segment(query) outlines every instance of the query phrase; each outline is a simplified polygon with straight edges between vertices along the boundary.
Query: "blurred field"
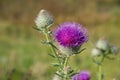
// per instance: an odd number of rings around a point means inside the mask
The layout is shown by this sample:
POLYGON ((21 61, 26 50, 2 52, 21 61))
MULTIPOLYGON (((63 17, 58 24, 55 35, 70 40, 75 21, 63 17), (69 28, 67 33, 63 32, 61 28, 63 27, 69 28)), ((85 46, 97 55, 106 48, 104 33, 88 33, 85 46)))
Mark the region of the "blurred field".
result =
MULTIPOLYGON (((71 0, 67 0, 63 1, 55 0, 47 1, 49 0, 19 0, 21 1, 15 0, 0 0, 0 53, 0 80, 51 80, 55 71, 55 70, 51 64, 53 62, 55 62, 54 59, 47 55, 47 54, 51 52, 49 48, 45 45, 41 44, 41 40, 44 40, 44 37, 37 31, 32 28, 32 26, 35 26, 34 21, 35 18, 40 9, 44 8, 51 12, 53 14, 55 21, 55 23, 51 29, 53 30, 57 25, 65 21, 74 21, 78 22, 82 24, 88 29, 89 33, 89 41, 83 47, 87 48, 82 54, 78 56, 74 56, 70 59, 72 67, 77 69, 77 70, 81 69, 90 70, 92 74, 92 80, 96 80, 96 73, 97 67, 96 65, 92 63, 91 56, 91 51, 95 44, 95 43, 100 37, 105 36, 111 43, 116 45, 116 46, 120 47, 120 30, 119 32, 120 26, 120 1, 118 0, 83 0, 75 0, 77 1, 71 0), (12 78, 13 79, 8 79, 8 78, 12 78)), ((114 60, 110 60, 110 61, 106 59, 105 62, 103 69, 104 69, 106 77, 106 80, 120 80, 120 73, 119 69, 120 65, 120 54, 116 55, 118 56, 111 56, 117 58, 114 60)))

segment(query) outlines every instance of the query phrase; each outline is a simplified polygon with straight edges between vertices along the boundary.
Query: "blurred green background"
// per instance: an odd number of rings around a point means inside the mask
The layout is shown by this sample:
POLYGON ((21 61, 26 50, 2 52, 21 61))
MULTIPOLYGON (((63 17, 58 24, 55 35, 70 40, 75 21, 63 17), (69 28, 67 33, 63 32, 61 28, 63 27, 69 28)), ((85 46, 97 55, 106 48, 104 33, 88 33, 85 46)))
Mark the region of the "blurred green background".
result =
MULTIPOLYGON (((96 80, 97 67, 96 65, 92 63, 91 56, 91 51, 93 47, 94 47, 96 42, 99 38, 104 36, 105 37, 113 44, 119 47, 120 47, 120 0, 0 0, 0 80, 51 80, 54 75, 55 70, 51 64, 53 62, 55 62, 54 59, 47 55, 47 54, 51 52, 49 48, 45 45, 41 44, 41 40, 44 40, 44 36, 42 35, 37 31, 32 28, 32 26, 36 26, 35 25, 34 21, 38 13, 41 9, 45 9, 49 11, 54 17, 54 24, 52 28, 51 27, 52 30, 59 24, 66 21, 74 21, 82 24, 88 29, 89 33, 89 42, 82 46, 88 48, 80 55, 75 56, 71 57, 70 61, 72 67, 78 70, 81 69, 86 70, 90 70, 90 71, 92 75, 92 80, 96 80)), ((106 80, 120 80, 120 54, 116 55, 118 56, 111 56, 117 58, 114 60, 108 60, 106 59, 104 64, 103 67, 104 73, 106 77, 106 80)))

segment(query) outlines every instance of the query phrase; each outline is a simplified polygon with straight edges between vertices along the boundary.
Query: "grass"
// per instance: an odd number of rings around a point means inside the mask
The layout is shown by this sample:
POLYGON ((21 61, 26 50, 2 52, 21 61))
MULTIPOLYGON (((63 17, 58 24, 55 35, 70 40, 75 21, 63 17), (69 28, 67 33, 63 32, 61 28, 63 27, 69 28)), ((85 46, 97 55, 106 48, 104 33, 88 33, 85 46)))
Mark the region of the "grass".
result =
MULTIPOLYGON (((47 55, 47 54, 51 52, 49 48, 44 45, 40 43, 44 38, 39 32, 35 30, 30 27, 28 27, 25 25, 20 25, 1 21, 0 24, 0 80, 9 80, 7 79, 9 76, 13 78, 10 80, 28 80, 26 79, 33 80, 51 80, 54 74, 55 70, 52 66, 51 63, 54 62, 54 59, 47 55)), ((77 21, 73 16, 73 20, 80 22, 81 22, 86 26, 87 26, 89 33, 89 41, 83 47, 83 48, 86 47, 87 49, 79 55, 71 57, 70 62, 71 60, 71 66, 77 70, 81 69, 86 69, 90 70, 93 77, 92 76, 92 80, 96 80, 96 73, 97 67, 96 65, 92 63, 91 56, 91 51, 95 44, 95 43, 99 38, 100 37, 104 36, 108 38, 111 43, 116 45, 116 46, 120 47, 120 41, 119 43, 120 37, 120 30, 119 32, 120 27, 120 23, 119 14, 116 15, 116 12, 111 12, 110 17, 102 21, 102 19, 97 21, 94 24, 94 19, 93 21, 87 20, 88 19, 82 21, 77 19, 77 21)), ((116 55, 118 56, 113 56, 117 58, 114 60, 105 60, 105 64, 103 66, 106 77, 106 80, 111 80, 115 78, 116 80, 120 80, 120 76, 119 78, 120 73, 119 69, 120 65, 120 58, 119 60, 120 54, 116 55)), ((71 20, 71 18, 63 18, 63 16, 58 18, 57 19, 57 23, 62 22, 66 20, 71 20)), ((100 18, 99 16, 98 19, 100 18)))

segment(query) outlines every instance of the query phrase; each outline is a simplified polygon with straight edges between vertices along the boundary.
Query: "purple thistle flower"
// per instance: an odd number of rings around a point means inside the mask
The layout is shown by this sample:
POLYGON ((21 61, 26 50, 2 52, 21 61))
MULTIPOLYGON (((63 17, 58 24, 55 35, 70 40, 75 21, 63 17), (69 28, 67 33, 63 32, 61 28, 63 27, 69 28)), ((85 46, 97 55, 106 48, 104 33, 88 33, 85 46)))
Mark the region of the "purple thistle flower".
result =
POLYGON ((77 52, 82 44, 88 41, 88 33, 86 29, 84 28, 83 27, 83 26, 77 23, 73 22, 65 22, 67 23, 60 24, 56 30, 54 32, 54 36, 56 40, 59 44, 60 45, 60 50, 63 54, 64 53, 68 52, 67 54, 69 57, 69 53, 70 55, 76 53, 77 53, 77 52), (61 50, 61 49, 65 49, 63 50, 61 50))
POLYGON ((91 77, 89 72, 87 71, 82 71, 78 74, 75 74, 72 78, 72 80, 90 80, 91 77))
POLYGON ((83 26, 79 24, 74 22, 65 22, 67 23, 60 24, 56 30, 55 30, 54 34, 55 38, 58 42, 59 44, 65 47, 77 47, 82 45, 83 43, 88 41, 88 34, 86 29, 82 27, 83 26))

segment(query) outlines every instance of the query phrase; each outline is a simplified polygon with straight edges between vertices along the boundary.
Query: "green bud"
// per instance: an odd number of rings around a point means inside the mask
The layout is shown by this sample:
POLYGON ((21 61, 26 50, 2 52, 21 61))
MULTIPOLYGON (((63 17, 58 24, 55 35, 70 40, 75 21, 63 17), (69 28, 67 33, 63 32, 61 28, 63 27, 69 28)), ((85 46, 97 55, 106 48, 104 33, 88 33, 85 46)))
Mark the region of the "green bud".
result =
POLYGON ((94 48, 92 51, 92 56, 98 56, 103 52, 98 48, 94 48))
POLYGON ((38 15, 36 19, 35 20, 35 21, 37 28, 41 30, 43 28, 47 27, 47 28, 51 26, 53 23, 53 18, 49 13, 49 12, 45 10, 41 10, 38 15))
POLYGON ((62 80, 61 77, 57 76, 59 75, 54 75, 54 76, 52 80, 62 80))
POLYGON ((111 53, 113 54, 117 54, 119 51, 118 47, 114 46, 111 46, 111 53))
POLYGON ((110 47, 109 43, 106 39, 102 38, 100 39, 99 39, 96 45, 96 47, 100 49, 105 51, 109 49, 110 47))
POLYGON ((59 49, 61 53, 69 57, 70 56, 74 54, 78 53, 78 52, 80 48, 81 47, 66 47, 59 45, 59 49))

